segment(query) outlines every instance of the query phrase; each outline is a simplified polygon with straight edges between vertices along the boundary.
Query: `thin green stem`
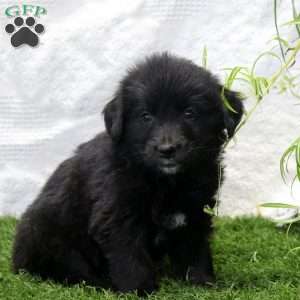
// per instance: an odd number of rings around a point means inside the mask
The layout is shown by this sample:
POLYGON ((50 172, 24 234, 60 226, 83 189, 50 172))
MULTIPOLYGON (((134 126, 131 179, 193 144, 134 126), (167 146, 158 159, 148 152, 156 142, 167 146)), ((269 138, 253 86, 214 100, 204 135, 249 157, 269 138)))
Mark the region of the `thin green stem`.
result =
MULTIPOLYGON (((295 19, 298 15, 295 4, 295 1, 293 0, 291 0, 293 12, 293 16, 295 19)), ((300 37, 300 29, 299 24, 295 24, 296 29, 299 37, 300 37)))
POLYGON ((277 7, 277 0, 274 0, 274 8, 273 6, 274 14, 274 20, 276 32, 279 44, 282 57, 285 62, 285 57, 283 48, 281 43, 279 39, 280 39, 280 35, 278 25, 277 7))

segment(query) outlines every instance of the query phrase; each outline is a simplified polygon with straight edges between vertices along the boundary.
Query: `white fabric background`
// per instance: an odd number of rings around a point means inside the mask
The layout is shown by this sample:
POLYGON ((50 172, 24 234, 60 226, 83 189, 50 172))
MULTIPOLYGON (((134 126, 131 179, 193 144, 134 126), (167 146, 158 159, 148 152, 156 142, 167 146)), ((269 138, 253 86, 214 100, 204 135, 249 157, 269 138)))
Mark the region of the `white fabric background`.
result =
MULTIPOLYGON (((18 3, 17 1, 0 0, 0 7, 0 214, 19 215, 34 198, 45 181, 57 164, 70 155, 77 145, 89 139, 104 128, 101 113, 103 106, 110 98, 119 80, 133 62, 153 52, 166 50, 191 59, 200 65, 203 46, 207 45, 209 69, 221 78, 224 74, 221 68, 250 64, 259 53, 269 47, 266 42, 274 36, 273 0, 212 0, 163 0, 90 0, 30 1, 30 4, 44 6, 49 13, 38 20, 47 29, 40 37, 40 45, 35 48, 24 45, 16 49, 10 45, 9 36, 4 30, 6 23, 14 21, 3 14, 5 8, 18 3)), ((227 177, 222 191, 220 212, 231 215, 255 213, 257 203, 268 201, 291 201, 289 190, 282 182, 279 171, 279 159, 283 151, 299 133, 300 105, 295 105, 297 101, 291 97, 278 95, 274 93, 265 99, 248 124, 240 131, 236 145, 227 149, 227 177)), ((288 20, 292 17, 290 1, 282 0, 280 8, 282 20, 288 20)), ((273 63, 266 62, 260 69, 268 72, 274 68, 273 63)))

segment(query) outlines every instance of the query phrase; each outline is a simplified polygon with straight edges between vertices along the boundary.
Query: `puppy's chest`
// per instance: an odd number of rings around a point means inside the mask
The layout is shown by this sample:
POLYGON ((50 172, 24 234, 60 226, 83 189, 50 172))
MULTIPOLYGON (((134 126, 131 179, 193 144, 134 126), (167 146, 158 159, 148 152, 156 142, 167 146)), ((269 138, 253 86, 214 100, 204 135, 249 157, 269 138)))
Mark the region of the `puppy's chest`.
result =
POLYGON ((170 241, 179 236, 185 235, 194 225, 197 216, 201 210, 201 202, 199 198, 200 196, 199 194, 195 195, 194 193, 186 193, 182 194, 181 192, 170 195, 171 194, 159 195, 162 197, 156 199, 160 201, 156 203, 158 204, 152 208, 152 221, 155 228, 153 239, 153 244, 155 248, 164 248, 170 241))
POLYGON ((188 222, 188 218, 187 214, 183 212, 177 211, 178 212, 174 212, 164 215, 161 216, 158 225, 164 230, 174 230, 187 226, 188 222))
POLYGON ((155 229, 154 234, 152 238, 152 244, 154 248, 159 251, 166 248, 169 243, 170 238, 175 235, 180 234, 185 231, 188 225, 189 220, 187 214, 183 212, 178 211, 176 212, 171 212, 168 214, 162 214, 155 225, 155 229))
POLYGON ((155 205, 152 208, 152 215, 151 213, 152 222, 159 228, 165 230, 170 231, 185 227, 189 225, 194 218, 195 211, 199 211, 201 205, 198 197, 194 197, 189 194, 171 193, 173 194, 168 194, 162 195, 156 197, 157 201, 155 205))
POLYGON ((161 203, 158 207, 154 207, 152 211, 152 221, 156 227, 162 230, 169 231, 174 231, 174 230, 186 227, 190 222, 191 217, 190 213, 190 209, 188 209, 187 205, 189 200, 183 198, 181 202, 174 197, 170 198, 166 201, 161 203))

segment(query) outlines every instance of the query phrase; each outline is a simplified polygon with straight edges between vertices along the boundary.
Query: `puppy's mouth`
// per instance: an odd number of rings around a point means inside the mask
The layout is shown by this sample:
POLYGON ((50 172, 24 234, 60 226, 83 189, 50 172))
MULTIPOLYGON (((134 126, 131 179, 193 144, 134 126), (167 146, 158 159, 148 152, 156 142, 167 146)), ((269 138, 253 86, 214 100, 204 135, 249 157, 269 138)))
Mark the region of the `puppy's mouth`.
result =
POLYGON ((161 159, 159 163, 159 169, 160 169, 162 173, 169 175, 173 175, 177 173, 179 171, 180 167, 178 163, 173 160, 175 159, 161 159))

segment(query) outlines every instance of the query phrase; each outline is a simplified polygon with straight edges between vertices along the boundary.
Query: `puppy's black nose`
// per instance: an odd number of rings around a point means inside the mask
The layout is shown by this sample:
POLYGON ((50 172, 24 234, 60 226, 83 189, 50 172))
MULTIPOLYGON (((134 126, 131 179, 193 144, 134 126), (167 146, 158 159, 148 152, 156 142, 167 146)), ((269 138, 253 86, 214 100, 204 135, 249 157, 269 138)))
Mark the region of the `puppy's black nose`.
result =
POLYGON ((156 149, 162 157, 172 157, 175 153, 178 148, 180 148, 180 146, 179 144, 163 143, 165 144, 158 145, 156 149))

